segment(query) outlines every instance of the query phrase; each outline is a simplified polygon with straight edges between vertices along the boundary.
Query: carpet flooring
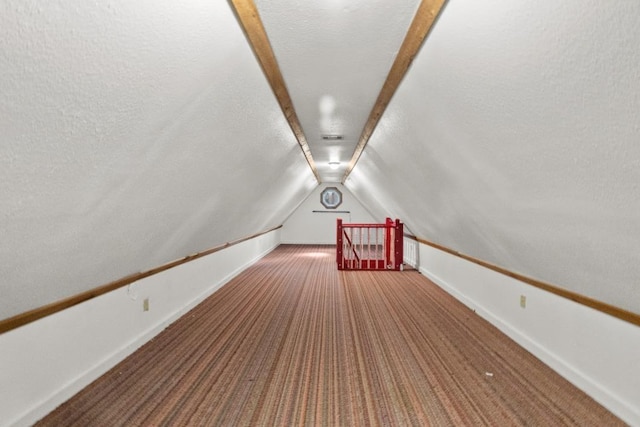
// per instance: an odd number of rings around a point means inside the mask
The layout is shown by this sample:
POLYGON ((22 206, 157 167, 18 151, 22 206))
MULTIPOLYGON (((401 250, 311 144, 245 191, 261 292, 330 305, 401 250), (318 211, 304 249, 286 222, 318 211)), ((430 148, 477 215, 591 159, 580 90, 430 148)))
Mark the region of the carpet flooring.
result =
POLYGON ((281 245, 158 335, 148 343, 39 422, 40 426, 405 426, 610 426, 625 425, 616 417, 416 271, 392 272, 338 272, 335 263, 335 247, 329 246, 281 245))

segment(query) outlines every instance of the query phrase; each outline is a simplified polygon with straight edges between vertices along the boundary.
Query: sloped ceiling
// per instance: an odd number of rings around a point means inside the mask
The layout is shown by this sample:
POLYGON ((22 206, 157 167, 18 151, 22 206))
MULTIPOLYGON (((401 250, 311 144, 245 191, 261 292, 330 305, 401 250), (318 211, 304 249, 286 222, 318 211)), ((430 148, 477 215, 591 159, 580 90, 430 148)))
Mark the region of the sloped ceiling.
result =
POLYGON ((504 0, 480 1, 450 0, 390 104, 346 185, 371 210, 402 218, 417 236, 528 276, 530 276, 640 314, 640 128, 638 118, 640 107, 640 3, 632 1, 611 3, 581 0, 536 2, 504 0))
POLYGON ((152 267, 279 225, 317 185, 317 183, 228 3, 220 1, 177 1, 45 2, 7 0, 0 3, 0 126, 0 319, 5 318, 152 267))
POLYGON ((256 5, 309 145, 322 182, 340 182, 350 161, 368 116, 385 81, 421 0, 337 0, 315 1, 283 0, 255 0, 256 5), (343 137, 337 141, 321 139, 326 135, 343 137), (335 169, 330 168, 329 162, 340 163, 335 169))
MULTIPOLYGON (((117 1, 88 3, 5 0, 0 5, 0 235, 0 319, 201 250, 281 224, 318 183, 228 2, 220 1, 117 1)), ((415 235, 520 273, 640 313, 637 279, 640 275, 640 144, 636 113, 640 106, 639 3, 620 1, 614 5, 594 1, 449 0, 344 185, 372 214, 402 218, 415 235)), ((322 181, 339 182, 420 1, 255 1, 322 181), (322 134, 343 135, 341 142, 322 141, 322 134), (328 161, 342 162, 337 170, 329 169, 328 161)))

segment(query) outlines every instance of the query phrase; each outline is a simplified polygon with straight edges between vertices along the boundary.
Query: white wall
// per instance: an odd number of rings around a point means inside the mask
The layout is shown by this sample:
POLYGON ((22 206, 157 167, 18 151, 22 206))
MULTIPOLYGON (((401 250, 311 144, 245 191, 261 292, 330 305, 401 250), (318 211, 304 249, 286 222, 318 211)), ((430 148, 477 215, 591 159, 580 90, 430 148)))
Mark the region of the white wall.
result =
POLYGON ((638 279, 640 275, 640 190, 640 127, 637 120, 640 109, 640 1, 620 0, 613 3, 594 0, 449 0, 386 110, 346 185, 370 209, 380 199, 387 212, 402 219, 415 235, 510 270, 640 314, 638 279))
POLYGON ((108 370, 255 261, 275 248, 280 243, 280 229, 184 264, 132 284, 0 335, 0 426, 28 425, 45 415, 108 370), (149 299, 149 312, 143 312, 143 299, 149 299))
MULTIPOLYGON (((567 299, 555 295, 423 244, 419 244, 418 263, 421 272, 555 370, 625 421, 631 425, 640 426, 640 327, 636 326, 567 299), (520 295, 526 296, 526 308, 520 308, 520 295)), ((417 242, 406 239, 406 246, 416 247, 417 242)))
POLYGON ((317 184, 297 141, 227 1, 118 0, 77 2, 71 1, 3 0, 0 4, 0 273, 0 320, 193 253, 278 226, 317 184))
POLYGON ((307 198, 292 214, 283 224, 282 233, 282 242, 292 244, 336 244, 336 220, 341 217, 344 222, 359 223, 369 223, 382 222, 384 218, 376 221, 371 215, 351 193, 347 188, 338 183, 326 183, 319 186, 307 198), (337 187, 342 194, 343 200, 341 205, 335 209, 327 209, 320 203, 320 194, 326 187, 337 187), (336 213, 336 211, 349 211, 349 213, 336 213), (314 210, 323 212, 314 214, 314 210))

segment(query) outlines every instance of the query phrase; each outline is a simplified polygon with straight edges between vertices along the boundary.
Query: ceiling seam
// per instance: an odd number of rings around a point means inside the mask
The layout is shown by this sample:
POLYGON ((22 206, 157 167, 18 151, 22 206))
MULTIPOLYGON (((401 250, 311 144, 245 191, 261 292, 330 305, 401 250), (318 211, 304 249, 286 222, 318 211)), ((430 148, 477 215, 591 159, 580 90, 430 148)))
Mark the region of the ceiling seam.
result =
POLYGON ((319 185, 321 180, 311 153, 310 149, 298 118, 278 64, 256 6, 253 0, 229 0, 242 27, 252 49, 255 54, 291 129, 319 185))
POLYGON ((341 182, 344 184, 358 161, 386 108, 401 82, 408 69, 440 13, 446 0, 422 0, 414 17, 378 97, 366 122, 351 159, 341 182))

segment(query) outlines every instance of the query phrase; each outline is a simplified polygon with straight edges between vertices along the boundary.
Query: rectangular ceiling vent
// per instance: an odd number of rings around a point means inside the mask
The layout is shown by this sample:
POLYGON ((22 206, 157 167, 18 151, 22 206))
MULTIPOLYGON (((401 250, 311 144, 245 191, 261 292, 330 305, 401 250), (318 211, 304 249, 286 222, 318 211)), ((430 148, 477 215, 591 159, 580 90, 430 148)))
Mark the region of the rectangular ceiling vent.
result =
POLYGON ((322 140, 329 141, 336 141, 343 140, 345 136, 341 135, 321 135, 322 140))

